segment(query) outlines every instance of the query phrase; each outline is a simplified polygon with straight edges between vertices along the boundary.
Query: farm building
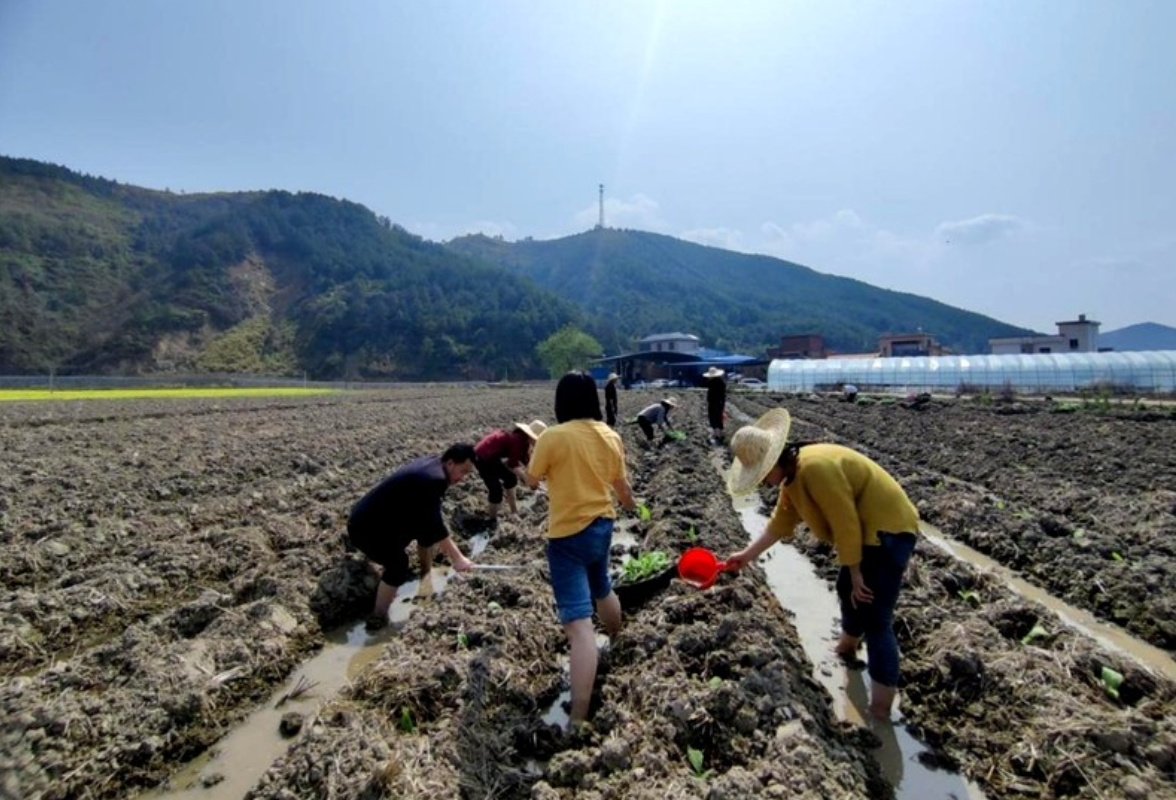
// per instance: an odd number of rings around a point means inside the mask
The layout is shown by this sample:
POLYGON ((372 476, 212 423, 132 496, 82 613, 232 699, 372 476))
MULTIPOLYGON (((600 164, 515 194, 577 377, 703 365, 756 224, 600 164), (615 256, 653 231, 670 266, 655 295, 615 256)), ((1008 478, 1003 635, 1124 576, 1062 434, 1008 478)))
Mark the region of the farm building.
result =
POLYGON ((1024 393, 1063 392, 1097 389, 1135 393, 1170 393, 1176 390, 1176 351, 1153 351, 1149 352, 1091 352, 1007 355, 954 355, 950 356, 807 360, 773 360, 768 368, 768 388, 775 391, 835 391, 845 383, 852 383, 862 391, 909 392, 974 392, 1011 390, 1024 393))

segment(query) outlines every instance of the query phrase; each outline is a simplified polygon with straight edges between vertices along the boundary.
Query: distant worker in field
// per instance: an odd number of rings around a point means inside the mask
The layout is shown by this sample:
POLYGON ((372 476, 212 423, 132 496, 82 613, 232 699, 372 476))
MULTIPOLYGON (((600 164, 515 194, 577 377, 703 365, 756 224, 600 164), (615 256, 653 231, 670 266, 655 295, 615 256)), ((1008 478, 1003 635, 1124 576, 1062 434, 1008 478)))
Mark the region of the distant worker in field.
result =
POLYGON ((660 427, 664 433, 668 433, 670 429, 670 412, 677 407, 677 400, 673 397, 668 397, 643 409, 638 415, 636 419, 638 425, 646 437, 647 441, 653 442, 655 434, 655 426, 660 427))
POLYGON ((858 388, 855 384, 849 383, 843 384, 843 398, 845 402, 855 403, 858 393, 858 388))
POLYGON ((368 628, 377 628, 387 624, 389 608, 397 593, 398 587, 413 577, 406 549, 414 540, 417 544, 421 576, 430 571, 434 554, 439 550, 449 558, 455 570, 465 572, 473 566, 452 540, 442 517, 442 499, 449 486, 459 483, 474 469, 475 448, 468 444, 453 444, 441 454, 420 457, 399 468, 368 492, 352 508, 348 522, 348 535, 352 544, 382 568, 373 611, 368 620, 368 628))
POLYGON ((605 400, 605 420, 608 426, 615 428, 618 415, 618 399, 617 384, 620 376, 616 372, 611 372, 608 376, 604 390, 605 400))
POLYGON ((615 516, 614 495, 628 511, 636 508, 627 475, 621 437, 601 421, 601 409, 595 381, 587 373, 573 372, 564 375, 556 386, 555 415, 558 424, 548 429, 536 444, 527 470, 529 487, 546 481, 549 504, 546 553, 558 615, 570 644, 571 723, 587 719, 598 661, 593 622, 594 610, 611 638, 619 632, 623 618, 619 601, 612 589, 609 566, 615 516))
POLYGON ((725 377, 725 371, 720 368, 712 366, 702 376, 707 385, 707 406, 708 420, 712 433, 713 440, 716 444, 722 442, 724 425, 725 407, 727 388, 725 377))
POLYGON ((515 423, 510 430, 496 429, 481 439, 474 447, 476 457, 475 466, 487 489, 489 505, 488 512, 493 527, 497 522, 502 502, 505 496, 510 514, 518 514, 516 488, 520 479, 525 479, 525 467, 530 457, 532 445, 546 429, 546 424, 540 420, 534 420, 530 423, 515 423))
POLYGON ((844 659, 853 658, 865 638, 871 687, 870 713, 878 719, 889 719, 899 679, 899 648, 893 629, 893 616, 905 570, 916 544, 919 515, 899 483, 877 463, 850 448, 834 444, 787 444, 791 418, 785 409, 771 409, 753 424, 739 429, 729 442, 734 459, 726 481, 731 495, 743 495, 763 485, 780 487, 778 501, 764 532, 745 548, 730 555, 726 562, 735 570, 742 569, 778 541, 792 538, 798 523, 805 522, 817 538, 833 545, 840 567, 837 583, 842 631, 835 652, 844 659))

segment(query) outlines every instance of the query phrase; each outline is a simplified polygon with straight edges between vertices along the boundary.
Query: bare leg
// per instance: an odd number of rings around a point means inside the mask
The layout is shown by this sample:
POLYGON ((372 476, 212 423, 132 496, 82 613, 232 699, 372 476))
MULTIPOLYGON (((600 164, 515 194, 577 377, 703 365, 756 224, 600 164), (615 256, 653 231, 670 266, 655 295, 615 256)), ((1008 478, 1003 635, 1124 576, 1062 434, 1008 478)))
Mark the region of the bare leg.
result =
POLYGON ((508 507, 512 515, 518 515, 516 488, 513 487, 504 491, 508 507))
POLYGON ((850 658, 856 655, 861 645, 862 637, 853 637, 843 631, 835 648, 835 654, 843 658, 850 658))
POLYGON ((620 631, 622 624, 622 612, 619 600, 613 591, 608 596, 596 602, 595 607, 610 639, 615 638, 620 631))
POLYGON ((883 685, 872 681, 871 688, 871 700, 869 710, 872 716, 881 720, 889 720, 892 708, 897 692, 896 687, 883 685))
POLYGON ((430 572, 432 566, 434 554, 437 552, 438 546, 423 547, 418 545, 418 557, 421 576, 422 578, 430 572))
POLYGON ((497 520, 500 512, 501 504, 499 503, 490 503, 488 509, 488 513, 491 520, 497 520))
POLYGON ((598 657, 592 620, 586 617, 563 625, 570 644, 570 668, 571 702, 570 722, 575 723, 587 720, 597 666, 598 657))
POLYGON ((397 595, 398 587, 389 585, 381 580, 378 585, 375 606, 373 610, 373 616, 380 616, 386 618, 391 604, 397 595))

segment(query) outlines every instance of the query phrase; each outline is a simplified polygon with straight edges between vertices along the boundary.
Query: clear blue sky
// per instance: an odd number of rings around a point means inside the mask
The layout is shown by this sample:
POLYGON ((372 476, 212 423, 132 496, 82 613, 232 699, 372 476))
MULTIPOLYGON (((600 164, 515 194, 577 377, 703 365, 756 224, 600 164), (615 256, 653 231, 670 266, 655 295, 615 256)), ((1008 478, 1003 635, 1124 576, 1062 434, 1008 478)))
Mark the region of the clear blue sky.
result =
POLYGON ((319 192, 359 202, 428 239, 445 240, 470 231, 547 239, 583 231, 597 222, 597 186, 605 183, 606 225, 654 231, 721 247, 782 257, 831 273, 925 296, 1052 334, 1054 322, 1086 313, 1109 330, 1145 320, 1176 326, 1176 0, 661 0, 187 0, 0 0, 0 151, 146 187, 185 192, 266 189, 319 192))

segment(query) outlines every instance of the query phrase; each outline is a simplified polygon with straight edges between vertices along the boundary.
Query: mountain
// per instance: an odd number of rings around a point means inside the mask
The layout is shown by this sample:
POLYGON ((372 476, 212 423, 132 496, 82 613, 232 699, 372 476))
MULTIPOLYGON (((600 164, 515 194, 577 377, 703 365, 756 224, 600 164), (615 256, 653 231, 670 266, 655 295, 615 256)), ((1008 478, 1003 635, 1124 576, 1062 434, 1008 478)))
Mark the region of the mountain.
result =
POLYGON ((527 280, 421 239, 356 204, 315 194, 263 192, 179 195, 127 186, 34 161, 0 158, 0 357, 0 372, 110 373, 176 371, 245 372, 310 376, 315 378, 421 379, 543 376, 535 346, 566 323, 593 329, 578 309, 527 280))
POLYGON ((1176 350, 1176 328, 1150 322, 1146 322, 1128 326, 1120 329, 1099 333, 1098 344, 1100 348, 1111 348, 1116 351, 1176 350))
POLYGON ((609 353, 628 351, 646 334, 680 331, 698 335, 708 347, 761 355, 787 334, 821 334, 830 348, 841 352, 874 351, 879 335, 923 330, 958 352, 986 352, 988 337, 1024 334, 1024 330, 916 295, 888 291, 766 256, 740 254, 640 231, 601 229, 550 241, 509 242, 477 235, 442 243, 428 242, 358 204, 317 194, 264 191, 184 195, 131 186, 34 160, 0 158, 0 374, 75 373, 241 372, 332 379, 420 380, 543 377, 535 347, 569 323, 594 336, 609 353))
POLYGON ((766 256, 737 253, 646 232, 616 229, 598 229, 555 240, 509 242, 481 235, 461 237, 446 243, 452 251, 498 264, 575 303, 617 333, 608 350, 631 349, 632 340, 652 333, 681 331, 698 335, 708 347, 761 354, 787 334, 821 334, 829 348, 842 352, 874 352, 880 334, 928 331, 941 343, 961 353, 986 353, 989 338, 1028 334, 1026 330, 919 296, 877 288, 856 280, 823 274, 801 265, 766 256))

